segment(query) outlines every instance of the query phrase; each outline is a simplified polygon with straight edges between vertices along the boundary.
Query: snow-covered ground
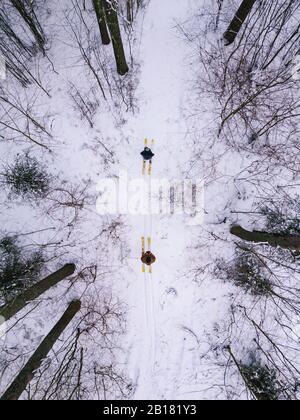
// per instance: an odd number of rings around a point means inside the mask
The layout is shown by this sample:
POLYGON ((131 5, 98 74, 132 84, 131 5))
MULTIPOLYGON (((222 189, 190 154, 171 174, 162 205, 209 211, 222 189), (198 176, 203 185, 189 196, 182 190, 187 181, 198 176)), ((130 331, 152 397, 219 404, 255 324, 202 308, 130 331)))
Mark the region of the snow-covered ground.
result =
MULTIPOLYGON (((103 98, 93 76, 84 62, 76 41, 76 35, 85 44, 87 33, 93 41, 95 18, 91 2, 73 2, 54 0, 43 17, 45 27, 51 38, 47 59, 38 56, 35 65, 50 96, 42 95, 34 86, 20 92, 22 99, 35 94, 39 117, 48 115, 53 136, 48 145, 52 153, 25 144, 5 143, 1 145, 2 163, 13 162, 17 153, 30 150, 51 172, 57 185, 86 187, 87 197, 75 220, 71 208, 54 212, 47 200, 34 207, 20 201, 9 203, 5 191, 1 192, 3 204, 0 210, 3 232, 39 232, 23 241, 28 248, 51 243, 48 273, 67 262, 75 262, 79 269, 98 266, 96 280, 86 285, 81 278, 71 289, 67 283, 48 292, 38 303, 42 309, 31 312, 24 327, 21 314, 16 327, 7 337, 6 346, 16 354, 18 347, 22 348, 22 356, 12 371, 6 372, 0 385, 2 393, 15 373, 49 330, 68 300, 82 297, 86 311, 91 303, 101 306, 105 292, 126 307, 124 334, 118 334, 111 353, 103 355, 97 340, 82 339, 82 346, 91 362, 103 357, 109 365, 111 360, 131 384, 128 396, 134 399, 191 400, 245 398, 244 386, 230 360, 226 346, 233 345, 241 360, 253 345, 253 334, 248 331, 244 319, 239 324, 232 318, 240 316, 233 310, 242 303, 249 303, 255 317, 264 305, 224 280, 216 270, 216 261, 231 261, 235 254, 235 242, 229 232, 231 224, 240 223, 249 228, 263 227, 263 221, 254 221, 249 213, 261 191, 273 192, 282 180, 289 181, 282 169, 263 172, 257 185, 250 182, 260 162, 258 154, 230 147, 217 138, 219 117, 213 97, 206 96, 200 107, 197 81, 204 69, 196 58, 199 51, 198 35, 206 30, 207 42, 216 45, 220 42, 220 34, 206 28, 210 0, 150 0, 138 14, 130 31, 123 15, 122 30, 127 57, 131 54, 131 71, 123 80, 116 75, 111 48, 101 46, 98 51, 100 59, 94 64, 103 81, 105 75, 101 63, 108 72, 108 84, 104 83, 107 100, 103 98), (173 183, 186 180, 203 183, 199 212, 204 215, 198 224, 189 214, 147 212, 143 214, 131 212, 101 216, 97 212, 96 203, 103 178, 118 178, 120 174, 137 183, 142 182, 153 191, 155 180, 173 183), (151 272, 142 273, 141 259, 141 237, 151 237, 151 248, 157 259, 151 272), (153 143, 154 156, 151 177, 142 174, 141 152, 146 138, 153 143), (97 109, 89 122, 74 105, 71 97, 77 90, 97 109), (132 99, 132 106, 128 106, 128 96, 132 99)), ((226 5, 223 18, 226 23, 237 3, 226 5)), ((146 208, 153 206, 156 196, 151 194, 147 196, 146 208)), ((120 393, 113 388, 108 398, 120 397, 120 393)), ((97 398, 96 391, 92 389, 88 398, 97 398)), ((16 88, 9 79, 12 91, 16 88)))
MULTIPOLYGON (((200 286, 194 281, 193 268, 194 264, 205 264, 206 258, 214 258, 203 249, 194 249, 203 226, 189 226, 190 218, 186 215, 154 215, 142 217, 127 217, 130 233, 130 245, 132 258, 129 262, 129 269, 125 277, 125 300, 130 304, 127 345, 127 363, 136 388, 135 399, 197 399, 210 396, 205 391, 210 381, 214 382, 217 368, 210 365, 204 355, 209 351, 210 345, 207 337, 221 319, 225 316, 228 303, 223 289, 214 284, 205 283, 200 286), (140 252, 140 236, 152 236, 152 248, 157 258, 152 275, 142 274, 139 260, 140 252), (146 218, 146 231, 144 224, 146 218)), ((184 111, 190 95, 189 88, 188 61, 190 52, 180 35, 177 25, 190 17, 196 4, 179 0, 163 3, 158 0, 152 0, 146 12, 141 41, 141 77, 138 93, 140 100, 140 111, 137 117, 130 119, 125 129, 130 141, 127 154, 123 157, 122 164, 132 178, 140 177, 141 165, 138 155, 143 144, 143 138, 155 139, 153 171, 152 178, 183 181, 193 150, 187 148, 186 138, 188 129, 184 111)), ((206 139, 198 138, 202 143, 206 139)))

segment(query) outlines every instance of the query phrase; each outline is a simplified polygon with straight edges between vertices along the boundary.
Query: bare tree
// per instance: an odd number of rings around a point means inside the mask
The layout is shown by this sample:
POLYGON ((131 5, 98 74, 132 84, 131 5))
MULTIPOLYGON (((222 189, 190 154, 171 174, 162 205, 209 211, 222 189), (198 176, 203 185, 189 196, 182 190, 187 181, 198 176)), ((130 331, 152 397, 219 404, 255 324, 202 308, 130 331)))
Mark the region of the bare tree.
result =
MULTIPOLYGON (((3 14, 0 45, 7 57, 8 79, 0 92, 0 135, 3 140, 25 143, 25 148, 15 155, 15 163, 10 162, 11 155, 6 156, 1 180, 7 191, 9 179, 12 194, 1 205, 1 211, 8 203, 13 212, 15 203, 11 199, 22 200, 23 205, 30 204, 30 210, 37 223, 41 220, 40 234, 26 240, 23 248, 30 249, 34 247, 45 250, 47 262, 76 260, 83 268, 67 282, 59 283, 74 273, 75 266, 69 265, 39 282, 0 308, 0 314, 10 321, 0 360, 1 390, 21 370, 20 375, 4 395, 2 399, 15 399, 24 388, 23 397, 29 399, 84 399, 117 397, 126 398, 133 389, 118 359, 121 348, 120 336, 125 332, 125 306, 111 294, 110 284, 114 277, 120 277, 120 265, 114 261, 123 261, 129 252, 124 237, 122 220, 108 217, 100 220, 94 209, 95 197, 90 193, 91 180, 85 179, 73 184, 57 175, 53 175, 40 162, 48 159, 49 154, 32 154, 43 171, 18 171, 18 156, 26 156, 28 147, 38 145, 49 151, 48 142, 51 137, 52 118, 44 110, 50 104, 47 97, 40 100, 40 93, 34 84, 43 89, 41 73, 45 70, 39 50, 46 52, 46 36, 48 32, 38 8, 42 2, 25 0, 18 2, 4 0, 12 5, 3 14), (80 297, 82 310, 74 328, 70 328, 62 340, 58 340, 50 353, 39 365, 38 358, 30 361, 36 370, 29 380, 27 375, 31 367, 27 364, 28 354, 32 354, 40 341, 38 328, 49 323, 48 311, 58 313, 76 292, 80 297), (19 346, 13 348, 10 333, 15 337, 20 333, 19 346), (49 299, 39 298, 54 285, 60 286, 51 291, 49 299), (52 227, 50 235, 43 231, 50 222, 52 227), (19 81, 14 92, 11 81, 15 82, 11 75, 19 81), (20 82, 24 88, 31 84, 30 89, 20 89, 20 82), (39 47, 33 42, 32 33, 39 47), (29 333, 22 339, 24 331, 29 333), (22 389, 18 385, 23 381, 22 389)), ((133 59, 132 44, 135 33, 129 33, 129 25, 121 7, 115 15, 120 35, 124 32, 128 42, 132 67, 136 70, 124 78, 120 78, 115 70, 114 56, 109 48, 103 48, 99 41, 99 31, 95 16, 85 2, 73 1, 66 11, 67 25, 61 25, 60 30, 72 35, 72 41, 66 38, 66 44, 76 52, 69 57, 86 70, 82 73, 87 80, 84 87, 77 85, 78 79, 71 85, 70 95, 76 107, 92 129, 98 111, 117 109, 118 115, 124 120, 125 110, 133 111, 135 106, 134 90, 138 80, 138 66, 133 59), (106 101, 101 100, 101 92, 106 101)), ((108 167, 115 161, 113 142, 97 133, 96 144, 100 156, 108 167)), ((129 3, 131 18, 135 16, 143 1, 134 1, 129 3)), ((58 155, 52 153, 52 160, 58 155)), ((44 9, 48 13, 51 7, 44 9)), ((56 146, 55 152, 60 153, 56 146)))
POLYGON ((119 23, 118 18, 118 1, 114 0, 110 1, 102 0, 105 10, 107 20, 107 24, 109 29, 112 41, 118 73, 123 77, 129 70, 126 60, 123 44, 119 23))
POLYGON ((94 119, 97 114, 97 111, 100 105, 100 102, 98 98, 98 94, 97 89, 91 89, 87 92, 85 92, 74 84, 75 83, 70 83, 70 89, 69 94, 73 101, 75 106, 74 105, 75 110, 79 113, 80 118, 87 121, 90 127, 93 128, 94 126, 94 119))
POLYGON ((231 328, 231 337, 229 337, 230 346, 225 349, 229 352, 231 361, 233 361, 247 388, 254 399, 279 400, 299 400, 299 377, 300 373, 298 360, 299 352, 297 344, 299 338, 297 333, 293 331, 293 325, 289 326, 287 324, 289 317, 281 316, 280 310, 276 312, 272 306, 267 305, 263 311, 264 302, 261 313, 253 310, 253 306, 248 308, 244 304, 236 305, 232 310, 233 314, 231 328), (244 346, 243 351, 234 344, 241 342, 244 346), (248 351, 244 351, 248 346, 248 351), (233 353, 237 352, 238 356, 233 353))
POLYGON ((62 180, 59 185, 53 185, 49 192, 49 194, 44 201, 43 206, 44 213, 48 215, 53 220, 59 221, 64 226, 66 226, 71 229, 75 228, 77 221, 79 224, 80 218, 80 214, 86 210, 88 206, 94 203, 94 196, 90 193, 89 189, 91 185, 91 180, 83 180, 82 183, 74 184, 62 180))
POLYGON ((241 226, 237 225, 236 226, 232 226, 231 230, 231 234, 235 235, 241 239, 252 242, 261 243, 267 243, 274 247, 278 246, 284 249, 296 250, 300 251, 300 236, 288 235, 283 236, 283 235, 268 233, 267 232, 255 231, 251 232, 244 229, 241 226))
POLYGON ((19 48, 30 55, 34 54, 33 53, 33 50, 27 43, 23 41, 20 37, 15 31, 7 15, 4 10, 0 10, 0 26, 1 32, 7 36, 11 41, 13 43, 19 48))
POLYGON ((112 296, 110 291, 106 288, 101 280, 105 273, 97 266, 84 267, 78 274, 74 287, 81 291, 80 299, 82 303, 80 315, 76 321, 76 325, 63 342, 53 350, 53 357, 48 357, 43 366, 35 375, 24 395, 24 399, 35 400, 82 400, 97 399, 101 400, 110 398, 117 399, 130 397, 132 386, 121 366, 118 363, 117 354, 120 349, 120 337, 125 331, 126 326, 125 319, 125 313, 126 307, 116 298, 112 296))
POLYGON ((251 360, 246 363, 241 361, 238 361, 229 345, 227 349, 245 384, 254 399, 260 401, 272 401, 282 399, 289 400, 290 396, 286 389, 286 385, 280 382, 277 377, 277 371, 273 368, 271 368, 257 360, 255 354, 252 355, 251 360))
POLYGON ((194 145, 197 152, 193 165, 193 172, 205 174, 209 192, 211 186, 213 192, 216 185, 232 186, 234 191, 228 196, 224 192, 225 203, 220 216, 215 216, 216 206, 211 205, 216 226, 209 233, 206 225, 202 237, 196 251, 210 247, 214 255, 224 253, 224 259, 210 263, 205 260, 190 271, 198 283, 214 277, 217 284, 225 281, 229 289, 229 318, 219 323, 217 337, 218 347, 212 343, 212 350, 218 366, 224 368, 224 388, 228 399, 240 399, 245 397, 258 400, 299 399, 299 318, 300 314, 299 285, 300 228, 299 223, 299 196, 289 200, 288 195, 299 192, 298 174, 299 170, 299 128, 298 119, 299 113, 298 82, 293 76, 294 57, 299 53, 299 2, 279 0, 275 2, 267 0, 255 3, 244 22, 240 21, 235 44, 228 48, 216 41, 216 15, 219 31, 222 24, 220 9, 224 13, 228 11, 228 2, 219 1, 203 9, 195 19, 181 27, 183 35, 194 45, 195 57, 191 71, 195 73, 194 94, 190 103, 195 111, 190 120, 196 133, 194 145), (199 124, 196 120, 203 109, 209 116, 219 114, 220 125, 214 127, 210 124, 201 131, 201 135, 207 135, 205 145, 199 144, 199 124), (238 157, 240 166, 228 169, 227 158, 232 159, 232 149, 238 157), (252 232, 243 228, 244 224, 260 226, 252 232), (230 232, 226 225, 229 220, 233 225, 230 232), (251 201, 250 207, 245 209, 245 204, 251 201), (213 105, 207 112, 208 103, 213 105), (203 30, 199 30, 199 19, 203 30), (284 197, 279 200, 279 193, 284 197))
MULTIPOLYGON (((133 70, 125 77, 120 78, 114 70, 115 65, 109 49, 101 47, 99 43, 98 28, 93 24, 94 20, 82 12, 80 5, 72 0, 73 12, 66 15, 66 28, 70 35, 71 40, 75 43, 80 52, 83 61, 89 70, 92 77, 95 83, 93 84, 91 79, 91 89, 84 91, 83 87, 74 82, 71 87, 70 94, 76 108, 79 112, 82 118, 86 119, 91 127, 94 123, 94 116, 96 111, 96 107, 104 105, 112 112, 117 126, 122 126, 126 121, 124 117, 128 112, 135 113, 137 109, 137 101, 135 95, 137 84, 137 75, 139 71, 139 66, 135 61, 132 52, 134 48, 134 31, 129 30, 126 19, 122 19, 122 25, 126 33, 129 46, 131 65, 133 70), (105 103, 101 104, 98 91, 99 88, 105 103)), ((140 5, 140 9, 135 9, 136 13, 143 10, 140 5)), ((123 13, 122 9, 119 13, 123 13)))
POLYGON ((20 294, 16 297, 10 302, 0 308, 0 315, 6 320, 8 320, 15 315, 24 308, 32 301, 36 299, 43 294, 48 290, 56 285, 60 282, 73 274, 74 274, 76 268, 74 264, 68 264, 56 272, 48 276, 42 280, 20 294))
POLYGON ((199 95, 198 107, 209 97, 213 102, 220 117, 218 135, 228 146, 240 151, 244 150, 254 154, 258 153, 262 156, 268 157, 273 165, 285 167, 296 173, 299 155, 297 141, 299 130, 297 122, 299 116, 298 83, 294 76, 294 60, 299 52, 300 26, 296 17, 300 12, 300 3, 294 0, 286 1, 280 0, 276 2, 268 0, 258 3, 258 7, 253 7, 250 14, 250 18, 245 21, 235 46, 228 49, 219 44, 209 40, 209 32, 215 21, 215 14, 210 12, 211 18, 205 29, 195 38, 199 44, 199 60, 203 69, 199 74, 195 87, 199 95))
MULTIPOLYGON (((2 2, 0 5, 0 53, 5 58, 7 73, 15 78, 24 88, 31 84, 35 84, 46 94, 50 96, 48 92, 43 85, 40 79, 38 72, 32 70, 30 65, 36 57, 36 47, 28 42, 27 38, 25 39, 27 33, 22 34, 22 30, 19 28, 17 16, 18 12, 13 8, 8 8, 6 2, 2 2)), ((20 2, 15 2, 19 4, 20 2)))
POLYGON ((131 0, 127 0, 126 4, 127 10, 127 18, 128 22, 132 22, 133 20, 133 1, 131 0))
POLYGON ((226 45, 229 45, 233 43, 241 28, 248 15, 249 15, 256 0, 243 0, 238 10, 230 24, 224 35, 224 38, 226 42, 226 45))
POLYGON ((34 112, 36 108, 36 102, 38 98, 38 95, 34 95, 27 99, 23 98, 16 92, 0 89, 0 102, 3 113, 3 126, 9 125, 8 115, 8 108, 11 118, 15 113, 15 118, 13 119, 23 120, 23 125, 12 124, 13 117, 10 121, 12 126, 11 131, 18 131, 23 132, 23 136, 34 142, 45 141, 52 138, 52 135, 48 126, 49 122, 48 116, 44 114, 43 118, 36 116, 34 112), (27 132, 23 127, 28 127, 27 132))
POLYGON ((105 10, 104 9, 103 4, 101 0, 92 0, 95 11, 97 18, 100 31, 102 43, 104 45, 109 45, 110 43, 110 39, 107 27, 105 10))
POLYGON ((26 0, 10 0, 12 4, 22 17, 26 23, 28 27, 34 36, 40 49, 45 55, 45 42, 46 42, 44 33, 40 23, 36 15, 32 1, 26 0))
POLYGON ((78 299, 77 301, 72 301, 62 317, 61 318, 42 342, 29 360, 2 396, 0 400, 18 400, 33 377, 35 372, 41 365, 43 361, 53 347, 60 336, 81 308, 81 303, 78 299))
POLYGON ((128 28, 132 27, 133 24, 140 11, 145 8, 149 2, 149 0, 120 0, 119 3, 119 7, 120 13, 124 19, 122 20, 126 20, 126 27, 128 28))

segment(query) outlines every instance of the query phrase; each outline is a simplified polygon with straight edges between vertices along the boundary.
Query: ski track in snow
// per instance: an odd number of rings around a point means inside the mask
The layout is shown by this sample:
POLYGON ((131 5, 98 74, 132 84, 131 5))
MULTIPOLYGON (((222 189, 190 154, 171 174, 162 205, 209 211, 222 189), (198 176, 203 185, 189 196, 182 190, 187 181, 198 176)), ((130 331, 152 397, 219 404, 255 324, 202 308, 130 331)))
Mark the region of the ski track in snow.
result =
MULTIPOLYGON (((186 346, 187 335, 179 326, 192 323, 192 307, 196 299, 194 287, 191 281, 182 279, 182 268, 187 269, 188 248, 192 243, 193 228, 187 227, 185 216, 153 215, 144 220, 140 217, 127 217, 131 232, 131 257, 127 300, 131 309, 128 330, 128 346, 130 353, 127 360, 129 371, 136 385, 135 399, 177 399, 180 394, 181 384, 188 385, 195 368, 190 356, 191 350, 186 346), (137 259, 140 255, 140 236, 152 235, 152 249, 157 258, 152 274, 143 275, 137 259), (166 292, 173 287, 174 293, 166 292)), ((191 9, 191 3, 178 0, 167 1, 151 0, 145 16, 141 46, 143 58, 139 91, 140 109, 139 115, 129 121, 125 130, 131 145, 126 155, 121 161, 121 166, 127 169, 132 178, 140 177, 142 161, 136 159, 143 147, 144 138, 155 139, 155 146, 152 173, 152 178, 182 179, 183 168, 189 158, 184 148, 185 122, 181 112, 186 92, 186 77, 184 64, 187 60, 187 52, 175 26, 191 9), (128 166, 128 162, 132 163, 137 161, 136 165, 128 166)))

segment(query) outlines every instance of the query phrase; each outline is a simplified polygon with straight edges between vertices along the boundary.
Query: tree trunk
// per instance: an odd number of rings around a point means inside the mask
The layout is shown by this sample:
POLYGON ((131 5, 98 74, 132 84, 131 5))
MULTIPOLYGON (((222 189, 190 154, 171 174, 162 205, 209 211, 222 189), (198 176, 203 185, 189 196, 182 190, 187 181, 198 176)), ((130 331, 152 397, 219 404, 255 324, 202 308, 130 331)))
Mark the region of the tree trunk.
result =
POLYGON ((17 376, 9 387, 2 396, 0 400, 18 400, 21 395, 24 391, 29 383, 34 378, 34 373, 40 366, 60 336, 74 317, 79 311, 81 307, 81 302, 77 300, 71 302, 64 314, 54 327, 42 342, 24 367, 17 376))
POLYGON ((225 44, 228 45, 232 44, 234 41, 243 24, 250 12, 256 0, 243 0, 237 12, 226 31, 224 34, 225 44))
POLYGON ((114 0, 102 0, 105 9, 107 22, 113 45, 114 53, 116 61, 118 74, 124 76, 129 70, 126 60, 122 39, 120 29, 117 12, 118 3, 114 0))
MULTIPOLYGON (((27 53, 32 54, 30 49, 20 38, 15 32, 11 26, 11 25, 6 19, 5 15, 0 11, 0 27, 1 31, 3 31, 11 42, 18 48, 19 48, 27 53)), ((1 42, 3 42, 2 39, 1 42)))
POLYGON ((300 249, 300 236, 274 234, 266 232, 256 231, 251 232, 244 229, 241 226, 237 225, 231 228, 230 233, 244 240, 249 242, 262 243, 266 243, 274 247, 280 247, 284 249, 287 249, 299 251, 300 249))
POLYGON ((127 0, 127 19, 128 23, 132 23, 133 21, 133 7, 132 0, 127 0))
POLYGON ((110 44, 110 39, 107 27, 106 19, 105 15, 105 11, 102 4, 101 0, 92 0, 95 11, 97 18, 100 31, 102 43, 103 45, 107 45, 110 44))
POLYGON ((12 4, 19 13, 26 23, 28 27, 34 36, 40 48, 43 52, 45 55, 45 42, 46 42, 44 34, 41 26, 37 19, 36 15, 34 13, 33 9, 31 9, 31 13, 28 12, 24 3, 24 0, 10 0, 12 4))
POLYGON ((10 302, 0 308, 0 316, 4 318, 6 321, 15 315, 26 306, 29 302, 34 300, 41 295, 64 279, 68 277, 74 273, 76 268, 74 264, 68 264, 56 272, 45 278, 17 296, 10 302))
POLYGON ((217 30, 219 26, 221 12, 222 10, 224 0, 218 0, 218 10, 216 20, 215 30, 217 30))

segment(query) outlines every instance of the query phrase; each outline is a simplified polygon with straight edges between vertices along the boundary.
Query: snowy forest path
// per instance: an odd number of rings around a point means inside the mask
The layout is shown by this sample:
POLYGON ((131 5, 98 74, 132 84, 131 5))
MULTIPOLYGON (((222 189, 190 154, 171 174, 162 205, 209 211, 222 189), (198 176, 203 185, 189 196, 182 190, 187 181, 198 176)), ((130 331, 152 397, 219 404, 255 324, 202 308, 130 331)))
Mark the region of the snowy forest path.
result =
MULTIPOLYGON (((182 366, 185 338, 180 326, 191 319, 189 303, 185 304, 186 285, 182 281, 182 269, 187 266, 187 253, 191 240, 188 233, 184 215, 173 215, 169 211, 165 214, 152 214, 146 218, 146 226, 144 216, 131 215, 127 218, 131 234, 130 248, 132 253, 129 265, 127 292, 127 300, 131 309, 128 330, 128 347, 130 351, 126 361, 136 389, 134 397, 138 399, 163 398, 176 398, 177 387, 182 366), (152 250, 157 259, 153 267, 153 274, 145 273, 144 278, 137 260, 140 255, 140 236, 152 236, 152 250)), ((190 1, 172 0, 172 4, 158 0, 151 0, 146 11, 140 48, 141 62, 141 76, 138 92, 140 112, 128 121, 125 133, 130 145, 127 155, 121 160, 121 164, 129 173, 129 178, 140 178, 141 168, 140 154, 143 144, 144 138, 155 139, 152 179, 172 181, 182 179, 185 166, 189 156, 183 145, 187 130, 182 113, 186 92, 186 51, 183 41, 180 37, 177 25, 190 10, 190 1)), ((188 302, 194 298, 189 296, 188 302)))

